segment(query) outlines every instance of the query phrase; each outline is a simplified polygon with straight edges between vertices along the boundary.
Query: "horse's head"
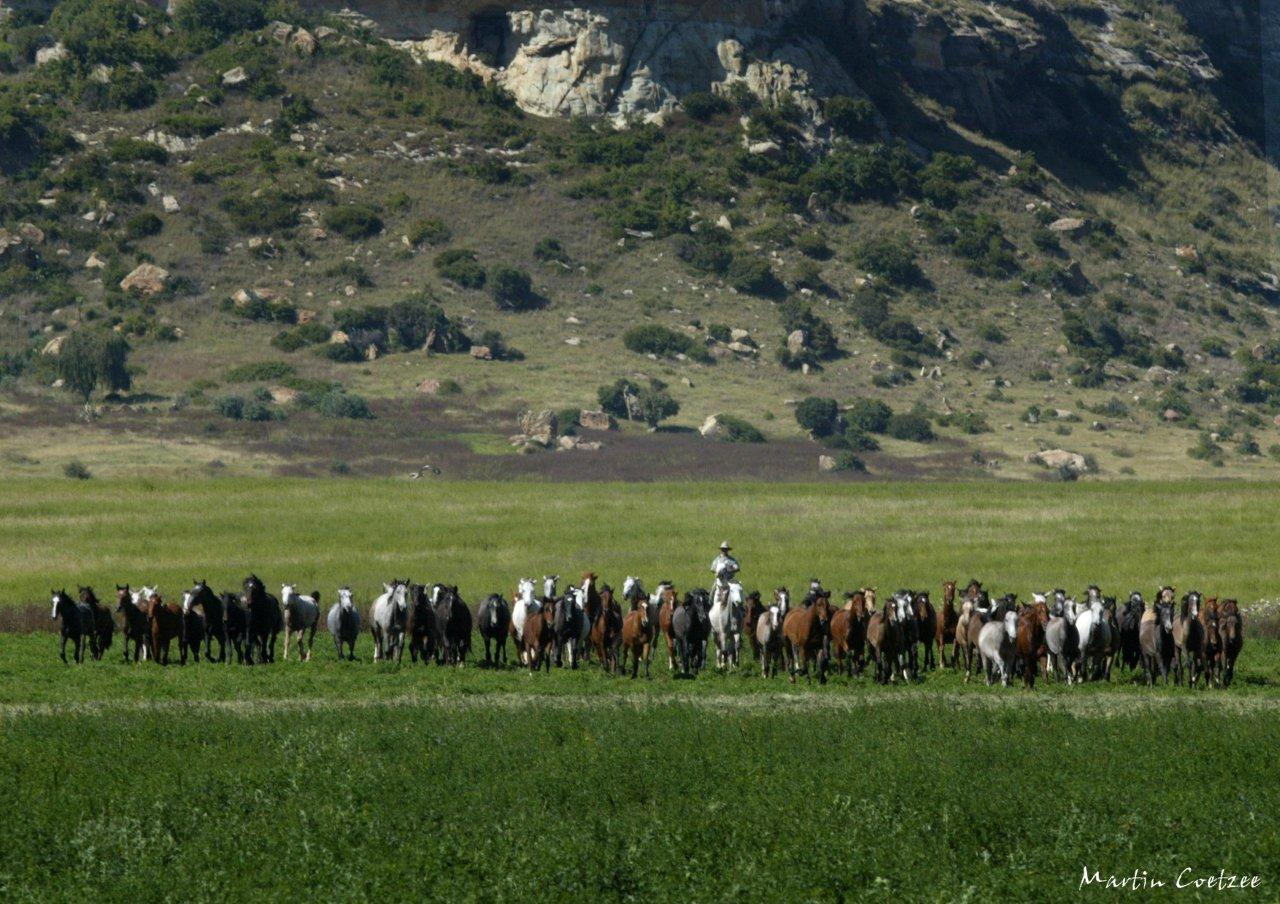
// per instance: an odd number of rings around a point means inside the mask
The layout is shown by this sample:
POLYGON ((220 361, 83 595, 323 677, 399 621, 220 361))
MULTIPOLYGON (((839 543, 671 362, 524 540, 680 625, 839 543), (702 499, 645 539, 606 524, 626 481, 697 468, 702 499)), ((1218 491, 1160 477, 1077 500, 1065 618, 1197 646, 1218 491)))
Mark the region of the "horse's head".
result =
POLYGON ((1157 617, 1163 630, 1171 633, 1173 630, 1173 620, 1174 602, 1162 600, 1156 603, 1157 617))
POLYGON ((625 577, 622 589, 622 595, 624 599, 632 602, 636 599, 647 595, 639 579, 634 576, 629 575, 625 577))
POLYGON ((61 590, 51 589, 51 619, 56 619, 59 615, 60 611, 70 604, 70 598, 66 593, 65 589, 61 590))
POLYGON ((78 586, 78 597, 81 602, 96 608, 101 604, 91 586, 78 586))
POLYGON ((1005 613, 1004 618, 1004 629, 1007 637, 1011 640, 1016 638, 1019 615, 1016 611, 1010 610, 1005 613))
POLYGON ((943 603, 950 606, 954 601, 956 593, 956 581, 943 581, 943 603))
POLYGON ((555 599, 557 596, 557 586, 559 577, 557 574, 543 577, 543 599, 555 599))
POLYGON ((132 593, 128 584, 124 585, 116 585, 117 598, 116 613, 124 612, 126 602, 132 603, 132 593))
POLYGON ((183 591, 182 608, 183 613, 185 614, 189 613, 192 605, 193 595, 190 591, 183 591))
POLYGON ((282 584, 281 600, 283 604, 288 605, 296 593, 296 585, 291 583, 282 584))
POLYGON ((345 586, 338 589, 339 603, 342 609, 349 610, 354 608, 354 603, 352 591, 349 587, 345 586))
POLYGON ((779 606, 784 610, 789 606, 790 599, 789 590, 784 586, 776 589, 773 596, 774 603, 779 606))
POLYGON ((1175 588, 1172 586, 1162 586, 1157 593, 1157 600, 1172 605, 1175 601, 1175 588))
POLYGON ((1098 585, 1094 584, 1090 584, 1086 590, 1086 598, 1090 603, 1101 599, 1101 591, 1098 585))
POLYGON ((1203 598, 1202 594, 1198 591, 1192 590, 1187 593, 1183 598, 1184 606, 1184 615, 1188 617, 1194 618, 1198 617, 1199 611, 1203 598))
POLYGON ((1067 599, 1067 595, 1065 589, 1058 588, 1053 591, 1053 597, 1056 605, 1065 605, 1067 599))
POLYGON ((923 618, 927 616, 931 603, 929 595, 927 591, 920 591, 915 596, 915 606, 917 617, 923 618))
POLYGON ((1145 601, 1142 595, 1138 590, 1133 590, 1130 595, 1127 603, 1127 607, 1131 607, 1140 613, 1145 611, 1146 606, 1145 601))
POLYGON ((815 617, 820 628, 825 631, 829 623, 831 615, 830 598, 830 591, 823 590, 816 597, 811 607, 815 614, 815 617))

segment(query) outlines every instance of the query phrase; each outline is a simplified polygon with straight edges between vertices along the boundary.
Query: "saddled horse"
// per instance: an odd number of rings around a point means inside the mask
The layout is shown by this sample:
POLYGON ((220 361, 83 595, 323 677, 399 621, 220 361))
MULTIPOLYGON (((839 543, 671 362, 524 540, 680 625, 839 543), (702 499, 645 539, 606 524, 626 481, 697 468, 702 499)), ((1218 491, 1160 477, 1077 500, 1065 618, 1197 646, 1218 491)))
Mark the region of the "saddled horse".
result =
POLYGON ((435 658, 440 640, 440 632, 432 602, 425 585, 411 582, 408 586, 409 605, 405 629, 407 644, 413 664, 421 659, 424 665, 435 658))
POLYGON ((199 662, 201 645, 205 642, 207 636, 206 621, 203 611, 193 607, 192 601, 193 595, 190 591, 184 591, 181 605, 182 619, 182 634, 180 644, 183 662, 189 652, 193 657, 195 662, 199 662))
POLYGON ((1148 685, 1154 685, 1158 674, 1167 686, 1175 651, 1173 636, 1174 626, 1174 601, 1165 599, 1163 593, 1158 593, 1153 608, 1145 612, 1140 623, 1140 641, 1144 674, 1148 685))
POLYGON ((1243 645, 1243 621, 1237 601, 1233 599, 1223 599, 1219 606, 1219 631, 1221 638, 1221 662, 1222 682, 1224 687, 1229 687, 1233 680, 1235 663, 1243 645))
POLYGON ((717 582, 708 614, 713 638, 717 649, 716 658, 717 668, 737 667, 739 660, 739 651, 741 640, 743 612, 742 585, 730 582, 717 582))
MULTIPOLYGON (((937 650, 938 662, 944 667, 948 666, 945 653, 947 646, 954 646, 959 615, 954 604, 956 593, 956 581, 944 581, 943 586, 943 596, 942 607, 936 618, 935 639, 937 650)), ((954 659, 950 666, 955 666, 954 659)))
POLYGON ((1187 673, 1188 686, 1195 687, 1201 670, 1204 647, 1204 638, 1203 627, 1199 619, 1199 609, 1202 599, 1201 593, 1193 590, 1183 595, 1180 612, 1175 618, 1173 631, 1176 659, 1175 666, 1176 684, 1182 684, 1184 667, 1187 673))
POLYGON ((126 663, 130 662, 129 655, 129 645, 132 641, 134 648, 134 663, 149 657, 150 634, 149 621, 149 608, 135 600, 133 591, 126 585, 116 585, 117 595, 116 613, 121 616, 121 625, 123 637, 123 656, 126 663))
POLYGON ((759 614, 752 631, 758 650, 757 655, 763 678, 775 677, 784 658, 783 645, 783 626, 789 610, 790 597, 789 592, 785 587, 778 587, 774 593, 773 604, 759 614))
POLYGON ((328 630, 333 639, 337 656, 340 661, 343 657, 343 645, 347 646, 349 654, 347 658, 351 661, 355 661, 355 647, 360 631, 360 614, 355 604, 352 591, 349 587, 344 586, 338 590, 339 600, 329 610, 326 621, 328 630))
POLYGON ((149 598, 150 608, 149 612, 153 661, 161 665, 169 665, 171 642, 178 640, 181 665, 186 663, 187 649, 182 608, 177 604, 165 603, 159 593, 153 590, 149 598))
POLYGON ((461 597, 457 585, 434 584, 431 591, 440 639, 437 655, 437 663, 463 667, 470 650, 472 631, 472 612, 461 597))
POLYGON ((60 658, 67 664, 66 649, 67 642, 71 641, 73 648, 73 661, 78 664, 83 662, 85 645, 95 646, 93 613, 89 606, 82 602, 73 601, 64 589, 51 591, 51 619, 60 621, 60 658))
POLYGON ((224 600, 210 589, 205 579, 194 580, 190 591, 192 607, 198 607, 203 614, 205 625, 205 656, 208 661, 226 662, 226 645, 228 638, 227 615, 224 600), (212 653, 212 643, 215 638, 219 644, 219 652, 216 661, 212 653))
POLYGON ((391 583, 383 583, 383 593, 375 599, 370 609, 370 629, 374 646, 373 661, 392 660, 399 661, 402 657, 408 612, 407 581, 393 579, 391 583))
POLYGON ((257 663, 273 663, 276 640, 283 627, 283 618, 279 600, 267 591, 262 581, 256 575, 252 574, 243 581, 243 603, 246 614, 246 624, 245 665, 255 664, 254 650, 258 652, 257 663))
POLYGON ((507 662, 507 643, 511 620, 511 613, 506 601, 500 594, 492 594, 479 605, 476 615, 476 625, 484 643, 485 657, 485 665, 492 667, 505 666, 507 662))
POLYGON ((632 655, 631 679, 636 679, 641 662, 643 661, 646 679, 650 677, 650 667, 654 640, 656 636, 656 624, 651 620, 648 601, 642 592, 630 597, 630 610, 623 620, 621 633, 619 673, 625 672, 627 655, 632 655))
MULTIPOLYGON (((595 651, 605 671, 612 673, 619 671, 619 649, 623 626, 623 617, 621 609, 614 597, 613 589, 607 584, 600 589, 600 607, 588 629, 588 646, 595 651)), ((584 613, 590 618, 589 613, 584 613)))
POLYGON ((288 661, 291 638, 296 638, 300 661, 309 661, 320 614, 320 592, 315 589, 311 595, 297 594, 296 585, 287 583, 282 585, 281 601, 283 606, 284 638, 284 660, 288 661))
POLYGON ((807 681, 811 681, 810 663, 816 664, 820 684, 825 684, 828 659, 829 628, 831 616, 830 591, 822 590, 816 592, 812 603, 808 606, 793 610, 788 613, 783 623, 783 647, 789 679, 793 684, 797 674, 803 672, 807 681))
POLYGON ((91 586, 78 587, 79 601, 90 607, 92 615, 91 653, 95 660, 99 660, 111 646, 115 627, 114 620, 111 612, 99 601, 91 586))
POLYGON ((226 639, 233 649, 238 663, 245 663, 245 648, 248 635, 248 613, 244 606, 242 596, 231 592, 224 592, 221 596, 222 609, 224 614, 226 639))

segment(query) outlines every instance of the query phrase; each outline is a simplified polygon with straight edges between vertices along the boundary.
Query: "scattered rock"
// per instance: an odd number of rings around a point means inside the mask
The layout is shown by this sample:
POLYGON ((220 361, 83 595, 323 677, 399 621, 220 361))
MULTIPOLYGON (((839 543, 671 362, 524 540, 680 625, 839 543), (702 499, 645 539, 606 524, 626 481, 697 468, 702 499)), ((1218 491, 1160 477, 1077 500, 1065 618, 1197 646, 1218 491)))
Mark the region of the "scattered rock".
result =
POLYGON ((740 342, 732 342, 728 344, 727 349, 737 354, 745 356, 753 356, 758 354, 758 349, 750 345, 740 342))
POLYGON ((719 421, 718 415, 712 415, 707 417, 699 430, 700 434, 706 438, 715 438, 722 431, 722 427, 719 421))
POLYGON ((827 455, 820 455, 818 459, 818 469, 822 472, 831 472, 835 470, 837 463, 834 457, 827 455))
POLYGON ((1200 254, 1195 246, 1191 245, 1180 245, 1175 248, 1175 256, 1177 259, 1189 262, 1196 262, 1200 260, 1200 254))
POLYGON ((1157 365, 1149 368, 1145 373, 1144 378, 1147 382, 1155 384, 1168 384, 1174 379, 1175 374, 1172 370, 1157 365))
POLYGON ((1061 449, 1052 449, 1030 454, 1026 459, 1029 463, 1037 463, 1052 469, 1060 469, 1065 468, 1078 475, 1088 473, 1089 469, 1088 464, 1084 456, 1080 454, 1061 449))
POLYGON ((582 339, 579 337, 569 337, 564 340, 566 344, 575 347, 579 347, 582 343, 582 339))
POLYGON ((1166 422, 1175 422, 1183 419, 1182 413, 1172 408, 1169 408, 1164 410, 1162 417, 1166 422))
POLYGON ((23 222, 18 227, 18 233, 29 245, 40 245, 44 243, 45 239, 45 233, 40 228, 29 222, 23 222))
POLYGON ((609 413, 598 410, 584 410, 579 411, 579 425, 585 429, 600 431, 615 431, 618 425, 615 418, 609 413))
POLYGON ((476 345, 471 347, 470 352, 471 357, 478 360, 493 360, 493 356, 491 348, 487 346, 476 345))
POLYGON ((283 405, 295 403, 299 396, 299 391, 291 388, 275 386, 269 389, 272 400, 277 404, 283 405))
POLYGON ((793 355, 797 355, 803 352, 807 344, 807 335, 804 330, 797 329, 788 335, 787 340, 787 348, 789 353, 793 355))
POLYGON ((1089 225, 1087 221, 1081 218, 1071 217, 1063 217, 1056 220, 1047 227, 1050 231, 1071 237, 1075 237, 1083 234, 1088 231, 1089 225))
POLYGON ((561 450, 571 450, 578 446, 580 441, 579 437, 572 435, 560 436, 558 440, 558 448, 561 450))
POLYGON ((723 230, 731 232, 733 231, 733 226, 727 215, 722 214, 716 222, 717 227, 723 230))
POLYGON ((69 58, 69 52, 63 44, 60 42, 51 47, 41 48, 36 52, 35 61, 37 66, 42 66, 69 58))
POLYGON ((370 343, 365 350, 364 356, 367 361, 376 361, 379 357, 380 353, 377 345, 373 343, 370 343))
POLYGON ((165 195, 162 199, 162 207, 165 212, 172 214, 180 212, 181 208, 176 198, 172 195, 165 195))
POLYGON ((292 36, 289 41, 289 47, 302 56, 311 56, 316 52, 317 46, 317 41, 314 35, 304 28, 299 28, 292 36))
POLYGON ((773 156, 781 152, 781 147, 777 142, 771 141, 762 141, 748 144, 747 149, 750 154, 755 155, 773 156))
POLYGON ((732 342, 742 342, 749 338, 751 333, 747 330, 739 328, 733 328, 730 333, 732 342))
POLYGON ((349 336, 346 332, 339 330, 334 330, 329 337, 329 344, 342 344, 350 342, 349 336))
POLYGON ((523 434, 531 441, 546 447, 551 445, 558 435, 558 420, 554 412, 549 409, 535 410, 527 410, 519 417, 519 425, 523 434))
POLYGON ((41 354, 47 356, 56 356, 60 354, 61 349, 67 338, 66 334, 62 334, 50 340, 42 349, 41 354))
POLYGON ((136 268, 120 281, 120 288, 125 291, 133 291, 145 296, 150 296, 162 292, 170 276, 169 272, 158 266, 150 263, 144 263, 136 268))
POLYGON ((107 266, 106 262, 95 252, 92 252, 83 266, 87 269, 102 269, 107 266))
POLYGON ((316 311, 312 309, 302 308, 297 309, 297 322, 300 326, 306 324, 314 320, 318 315, 316 311))
POLYGON ((237 66, 222 73, 221 80, 223 85, 229 87, 235 87, 244 84, 248 81, 249 77, 244 67, 237 66))
POLYGON ((430 378, 421 382, 416 388, 419 393, 430 395, 434 395, 438 393, 441 387, 441 381, 437 379, 431 379, 430 378))

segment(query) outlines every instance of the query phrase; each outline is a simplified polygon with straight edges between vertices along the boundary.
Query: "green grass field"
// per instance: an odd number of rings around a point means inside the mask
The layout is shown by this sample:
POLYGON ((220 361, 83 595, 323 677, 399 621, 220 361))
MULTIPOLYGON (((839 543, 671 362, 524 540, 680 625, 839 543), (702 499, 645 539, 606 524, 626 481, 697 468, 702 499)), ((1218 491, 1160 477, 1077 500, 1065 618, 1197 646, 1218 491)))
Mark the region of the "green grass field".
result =
MULTIPOLYGON (((1280 830, 1272 757, 1280 736, 1280 643, 1247 632, 1246 646, 1231 690, 1146 689, 1125 678, 1077 689, 1041 682, 1035 691, 986 687, 943 671, 907 688, 836 676, 824 687, 757 678, 754 668, 675 682, 658 653, 652 681, 609 678, 595 668, 532 677, 522 671, 373 664, 366 635, 356 663, 338 662, 322 634, 313 661, 249 669, 231 665, 123 666, 118 645, 102 661, 63 667, 51 633, 0 634, 0 768, 15 818, 0 826, 0 900, 272 899, 395 900, 872 900, 899 901, 1112 899, 1117 892, 1079 887, 1084 868, 1125 877, 1138 870, 1170 884, 1150 897, 1183 898, 1174 881, 1226 872, 1263 877, 1250 899, 1275 899, 1280 830)), ((378 581, 392 576, 457 581, 470 603, 526 574, 593 568, 616 586, 627 572, 692 585, 724 535, 735 541, 749 586, 799 585, 815 574, 831 585, 928 586, 976 575, 998 591, 1099 583, 1117 593, 1167 582, 1252 601, 1275 596, 1273 486, 1254 484, 768 486, 764 485, 571 485, 231 480, 181 482, 16 481, 0 485, 0 586, 4 605, 45 604, 49 586, 153 580, 172 593, 198 575, 222 589, 254 569, 273 586, 286 579, 331 589, 350 580, 364 604, 378 581)))

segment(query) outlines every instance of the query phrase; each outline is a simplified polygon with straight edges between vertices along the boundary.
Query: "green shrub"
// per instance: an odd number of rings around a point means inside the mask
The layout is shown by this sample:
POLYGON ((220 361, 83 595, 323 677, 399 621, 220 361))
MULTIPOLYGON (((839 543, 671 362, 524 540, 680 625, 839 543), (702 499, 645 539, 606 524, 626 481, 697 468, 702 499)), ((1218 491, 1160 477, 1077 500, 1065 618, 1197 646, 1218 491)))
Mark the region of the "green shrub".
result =
POLYGON ((419 349, 430 339, 431 343, 430 350, 443 353, 466 352, 472 344, 468 336, 448 318, 443 309, 430 295, 423 293, 393 304, 387 311, 386 327, 398 340, 404 349, 419 349))
POLYGON ((807 257, 817 260, 828 260, 832 255, 832 251, 823 236, 816 232, 804 232, 794 238, 794 247, 807 257))
POLYGON ((893 414, 892 409, 885 403, 877 399, 870 399, 858 398, 853 401, 845 412, 846 421, 851 425, 869 433, 880 434, 886 432, 893 414))
POLYGON ((656 429, 660 422, 678 414, 680 410, 680 405, 666 389, 666 383, 652 378, 649 386, 642 390, 638 398, 640 415, 641 420, 650 427, 656 429))
POLYGON ((854 250, 854 261, 859 267, 896 285, 907 286, 918 282, 922 276, 909 238, 901 234, 881 234, 861 242, 854 250))
POLYGON ((801 330, 806 334, 807 353, 798 360, 792 356, 783 361, 784 365, 796 367, 803 363, 815 363, 837 357, 840 353, 835 333, 829 322, 815 315, 808 304, 798 299, 792 299, 783 304, 780 311, 783 324, 784 338, 797 330, 801 330))
POLYGON ((874 332, 889 316, 889 307, 887 298, 883 295, 870 287, 862 287, 854 293, 850 301, 851 312, 861 325, 870 332, 874 332))
POLYGON ((336 363, 354 363, 364 359, 363 352, 349 341, 336 343, 331 342, 317 347, 317 354, 336 363))
POLYGON ((894 414, 890 419, 886 431, 888 435, 896 439, 924 443, 931 441, 936 437, 927 418, 914 412, 894 414))
POLYGON ((724 275, 727 284, 741 292, 767 298, 772 298, 783 294, 785 290, 766 259, 743 252, 737 252, 733 256, 724 275))
POLYGON ((124 230, 126 236, 130 239, 137 239, 156 235, 163 229, 164 223, 160 217, 148 210, 131 216, 125 223, 124 230))
POLYGON ((707 331, 708 336, 718 342, 728 344, 732 339, 732 333, 731 329, 727 324, 708 324, 707 331))
POLYGON ((340 388, 335 388, 314 400, 314 408, 323 416, 331 418, 364 419, 372 419, 374 415, 366 400, 362 397, 356 394, 349 393, 340 388))
POLYGON ((223 416, 235 420, 239 420, 243 417, 245 401, 242 397, 233 395, 217 397, 213 402, 214 409, 223 416))
POLYGON ((408 230, 407 237, 412 245, 417 246, 424 244, 437 245, 446 243, 452 238, 452 231, 442 220, 432 218, 415 222, 408 230))
POLYGON ((597 391, 597 398, 600 409, 620 419, 631 419, 631 412, 627 402, 628 396, 638 398, 641 390, 637 384, 624 378, 618 380, 611 384, 599 387, 597 391))
POLYGON ((833 95, 825 101, 824 114, 834 130, 839 134, 852 140, 863 141, 873 139, 878 131, 877 114, 874 105, 866 98, 855 98, 844 95, 833 95))
POLYGON ((261 234, 275 230, 288 229, 297 225, 299 217, 297 202, 290 196, 275 189, 268 189, 255 196, 251 193, 227 195, 218 204, 227 214, 232 223, 240 232, 248 234, 261 234))
POLYGON ((751 424, 743 419, 729 415, 719 415, 717 419, 721 428, 718 438, 722 441, 734 443, 760 443, 765 442, 765 435, 751 424))
POLYGON ((938 235, 939 240, 951 245, 956 254, 964 259, 966 267, 973 273, 990 278, 1000 278, 1016 273, 1019 267, 1017 259, 1005 237, 1000 222, 988 214, 982 213, 977 215, 961 210, 952 215, 948 224, 938 235))
POLYGON ((368 204, 353 204, 345 206, 331 208, 325 211, 322 220, 325 226, 350 240, 356 240, 367 238, 380 232, 384 226, 375 207, 368 204))
POLYGON ((542 238, 534 247, 533 254, 536 259, 542 262, 568 264, 570 260, 569 256, 559 241, 553 238, 542 238))
POLYGON ((523 311, 535 306, 539 300, 533 291, 531 278, 527 272, 510 266, 500 265, 489 271, 487 282, 491 294, 499 309, 510 311, 523 311))
POLYGON ((331 332, 329 328, 317 321, 313 320, 294 329, 277 333, 270 342, 273 346, 285 352, 292 352, 304 347, 320 343, 327 342, 331 332))
POLYGON ((835 457, 834 471, 849 471, 861 473, 866 471, 865 464, 853 451, 848 450, 838 453, 835 457))
POLYGON ((801 428, 820 438, 831 435, 834 431, 839 417, 839 407, 834 399, 817 397, 807 397, 796 406, 795 419, 801 428))
POLYGON ((640 354, 652 354, 662 357, 674 357, 681 354, 695 361, 708 362, 712 360, 704 345, 691 337, 657 324, 641 324, 628 329, 623 336, 623 344, 627 349, 640 354))
POLYGON ((1229 354, 1229 351, 1224 341, 1220 338, 1216 336, 1210 336, 1201 341, 1201 350, 1212 357, 1226 358, 1229 354))
POLYGON ((266 25, 265 3, 258 0, 185 0, 174 9, 173 22, 183 34, 183 39, 190 48, 197 51, 211 49, 236 33, 255 30, 266 25))
POLYGON ((245 403, 242 410, 242 420, 254 422, 265 422, 285 419, 282 411, 269 405, 258 399, 254 399, 245 403))
POLYGON ((78 460, 73 460, 65 465, 63 469, 64 476, 71 479, 84 480, 90 479, 93 476, 87 466, 82 462, 78 460))
POLYGON ((475 252, 465 249, 452 249, 439 253, 434 260, 434 266, 440 276, 453 282, 464 288, 475 289, 483 288, 486 281, 486 271, 479 263, 475 252))
POLYGON ((280 361, 262 361, 241 365, 228 370, 224 377, 224 382, 231 383, 262 382, 282 379, 294 375, 296 371, 292 364, 280 361))
POLYGON ((666 384, 656 379, 650 379, 649 384, 643 387, 627 379, 620 379, 611 384, 600 387, 597 391, 597 399, 602 410, 620 419, 642 420, 654 427, 662 420, 679 413, 679 404, 667 391, 666 384))
POLYGON ((164 131, 183 137, 210 137, 219 131, 225 124, 223 117, 217 114, 185 112, 176 112, 168 115, 161 119, 160 124, 164 131))
POLYGON ((858 452, 868 452, 877 451, 881 448, 879 442, 870 434, 855 424, 850 423, 846 428, 841 437, 840 445, 851 451, 858 452))
POLYGON ((1008 337, 998 325, 992 324, 985 324, 978 331, 980 338, 993 344, 1002 344, 1006 342, 1008 337))
POLYGON ((721 96, 708 92, 696 92, 688 95, 682 99, 681 104, 686 114, 698 122, 708 122, 714 117, 728 113, 731 109, 730 103, 721 96))
POLYGON ((112 140, 108 145, 108 155, 111 160, 117 162, 148 162, 162 165, 168 163, 169 153, 161 146, 151 142, 132 138, 118 138, 112 140))
POLYGON ((952 209, 966 192, 966 183, 974 176, 975 162, 966 155, 955 155, 939 151, 920 172, 920 187, 922 195, 936 207, 944 209, 952 209))
POLYGON ((941 426, 957 427, 961 432, 970 435, 975 435, 992 432, 984 414, 977 412, 955 412, 955 413, 939 416, 936 421, 941 426))

